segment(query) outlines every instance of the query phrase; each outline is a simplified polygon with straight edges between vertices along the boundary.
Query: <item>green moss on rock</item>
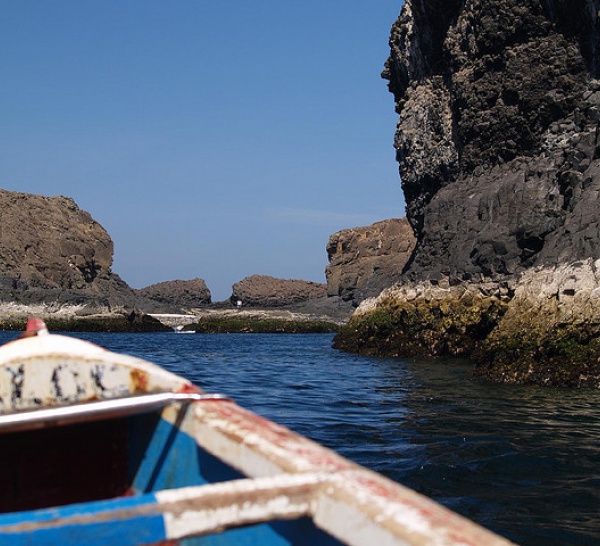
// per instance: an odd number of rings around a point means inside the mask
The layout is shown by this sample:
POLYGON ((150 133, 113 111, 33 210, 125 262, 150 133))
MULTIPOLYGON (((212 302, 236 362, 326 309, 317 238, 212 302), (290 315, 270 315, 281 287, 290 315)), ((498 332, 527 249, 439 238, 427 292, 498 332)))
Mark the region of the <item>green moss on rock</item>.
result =
POLYGON ((547 327, 542 323, 531 321, 528 328, 522 328, 517 333, 513 328, 500 329, 487 339, 477 361, 476 376, 496 382, 575 387, 600 387, 600 325, 585 323, 564 324, 547 327))
POLYGON ((5 331, 22 331, 25 329, 27 321, 26 319, 10 319, 6 320, 0 320, 0 330, 5 331))
POLYGON ((199 333, 329 333, 338 332, 339 326, 333 322, 322 321, 287 320, 269 319, 261 319, 242 317, 220 317, 218 318, 204 318, 195 323, 186 326, 184 330, 194 330, 199 333))
MULTIPOLYGON (((118 332, 127 333, 160 332, 172 331, 173 330, 150 316, 135 311, 126 315, 78 317, 60 318, 46 317, 44 320, 50 332, 118 332)), ((0 329, 5 330, 11 330, 24 331, 27 322, 24 318, 23 320, 16 320, 0 321, 0 329)))
POLYGON ((480 297, 432 299, 421 297, 410 301, 391 298, 381 301, 375 310, 351 319, 347 325, 342 328, 334 340, 334 347, 346 351, 369 355, 388 356, 417 356, 421 357, 448 356, 469 357, 480 350, 485 339, 497 324, 506 310, 506 303, 494 297, 480 297))

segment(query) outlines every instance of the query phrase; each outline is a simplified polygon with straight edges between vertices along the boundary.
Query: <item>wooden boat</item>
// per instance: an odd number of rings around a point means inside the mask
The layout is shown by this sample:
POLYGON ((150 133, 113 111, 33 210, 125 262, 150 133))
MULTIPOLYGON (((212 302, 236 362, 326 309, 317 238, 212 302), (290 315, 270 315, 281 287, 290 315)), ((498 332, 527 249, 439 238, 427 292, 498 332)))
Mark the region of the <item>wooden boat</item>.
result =
POLYGON ((230 545, 326 545, 345 544, 358 546, 441 545, 505 545, 510 543, 417 493, 357 465, 311 441, 240 407, 227 397, 203 392, 185 379, 141 359, 109 352, 88 342, 48 333, 42 321, 31 319, 24 337, 0 347, 0 545, 137 545, 141 544, 230 545))

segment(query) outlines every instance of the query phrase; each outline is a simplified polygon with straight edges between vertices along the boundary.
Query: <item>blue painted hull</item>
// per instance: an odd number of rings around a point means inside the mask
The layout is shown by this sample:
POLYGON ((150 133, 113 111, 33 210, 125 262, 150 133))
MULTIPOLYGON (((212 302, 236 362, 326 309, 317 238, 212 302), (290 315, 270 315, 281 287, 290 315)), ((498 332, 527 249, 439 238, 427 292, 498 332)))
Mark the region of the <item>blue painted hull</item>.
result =
MULTIPOLYGON (((157 509, 159 502, 153 492, 240 479, 244 476, 198 446, 196 440, 155 413, 106 422, 107 428, 122 429, 126 423, 126 441, 121 447, 127 455, 127 473, 130 484, 120 483, 124 496, 111 499, 17 512, 0 515, 0 544, 15 546, 45 545, 128 546, 166 542, 171 540, 165 527, 163 515, 157 509)), ((181 539, 174 543, 186 546, 242 546, 264 544, 275 546, 300 545, 331 546, 342 544, 314 526, 310 518, 303 517, 292 521, 277 521, 227 530, 221 533, 181 539)), ((97 458, 94 465, 105 476, 100 467, 107 465, 112 466, 113 461, 97 458)), ((63 473, 66 482, 72 479, 67 468, 59 468, 59 462, 55 459, 56 471, 63 473)), ((78 445, 86 445, 86 439, 78 436, 78 445)), ((82 491, 83 495, 98 496, 94 491, 82 491)), ((63 445, 64 451, 75 449, 74 445, 63 445)), ((38 482, 39 489, 45 485, 38 482)))

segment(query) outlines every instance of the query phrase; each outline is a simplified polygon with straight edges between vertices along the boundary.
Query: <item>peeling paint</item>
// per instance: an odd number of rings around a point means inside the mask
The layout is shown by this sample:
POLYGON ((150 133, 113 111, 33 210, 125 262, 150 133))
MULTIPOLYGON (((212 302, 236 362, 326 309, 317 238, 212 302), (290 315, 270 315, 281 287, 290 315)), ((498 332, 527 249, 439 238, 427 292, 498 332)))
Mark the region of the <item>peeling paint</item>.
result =
POLYGON ((130 391, 137 393, 147 392, 148 388, 148 377, 146 373, 142 370, 137 369, 133 369, 130 374, 132 386, 130 391))
POLYGON ((10 367, 5 368, 11 377, 11 401, 13 408, 18 406, 22 396, 22 390, 24 378, 24 368, 21 364, 16 370, 10 367))
POLYGON ((0 348, 0 405, 0 412, 31 409, 38 407, 83 402, 91 400, 113 398, 145 393, 175 391, 193 387, 190 382, 146 361, 125 355, 116 355, 87 342, 57 335, 46 335, 30 337, 6 344, 0 348))

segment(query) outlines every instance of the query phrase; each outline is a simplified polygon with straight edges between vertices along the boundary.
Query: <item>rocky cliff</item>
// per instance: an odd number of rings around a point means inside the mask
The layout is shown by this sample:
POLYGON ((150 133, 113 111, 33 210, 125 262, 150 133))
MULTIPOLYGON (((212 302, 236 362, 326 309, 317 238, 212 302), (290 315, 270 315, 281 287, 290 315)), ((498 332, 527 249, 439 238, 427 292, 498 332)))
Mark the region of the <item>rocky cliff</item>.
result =
POLYGON ((600 240, 597 232, 589 236, 590 217, 594 217, 598 158, 597 132, 600 109, 598 30, 597 18, 600 2, 592 0, 534 0, 408 1, 391 33, 391 53, 384 74, 394 95, 400 120, 395 140, 408 216, 418 240, 410 278, 432 278, 448 276, 454 280, 505 277, 533 266, 598 256, 600 240))
MULTIPOLYGON (((600 316, 595 306, 581 305, 597 297, 600 242, 597 202, 600 191, 600 83, 599 0, 407 0, 390 36, 391 53, 384 71, 400 117, 395 142, 409 219, 418 243, 400 284, 360 310, 363 335, 374 329, 392 354, 461 354, 478 358, 480 373, 495 380, 600 385, 600 370, 595 345, 600 336, 600 316), (399 331, 410 329, 421 332, 402 342, 399 331), (569 361, 567 372, 556 362, 569 361)), ((371 350, 360 336, 357 317, 351 337, 365 351, 371 350)))
POLYGON ((97 307, 125 306, 134 304, 135 294, 111 269, 113 254, 113 243, 106 230, 87 213, 79 208, 72 199, 60 196, 50 197, 0 190, 0 301, 28 304, 46 302, 78 304, 92 304, 97 307))
POLYGON ((344 301, 350 301, 357 307, 364 299, 378 295, 382 290, 398 281, 415 245, 415 236, 406 218, 381 221, 368 226, 342 230, 332 235, 327 246, 329 264, 326 269, 327 289, 328 296, 333 297, 339 296, 344 301))

